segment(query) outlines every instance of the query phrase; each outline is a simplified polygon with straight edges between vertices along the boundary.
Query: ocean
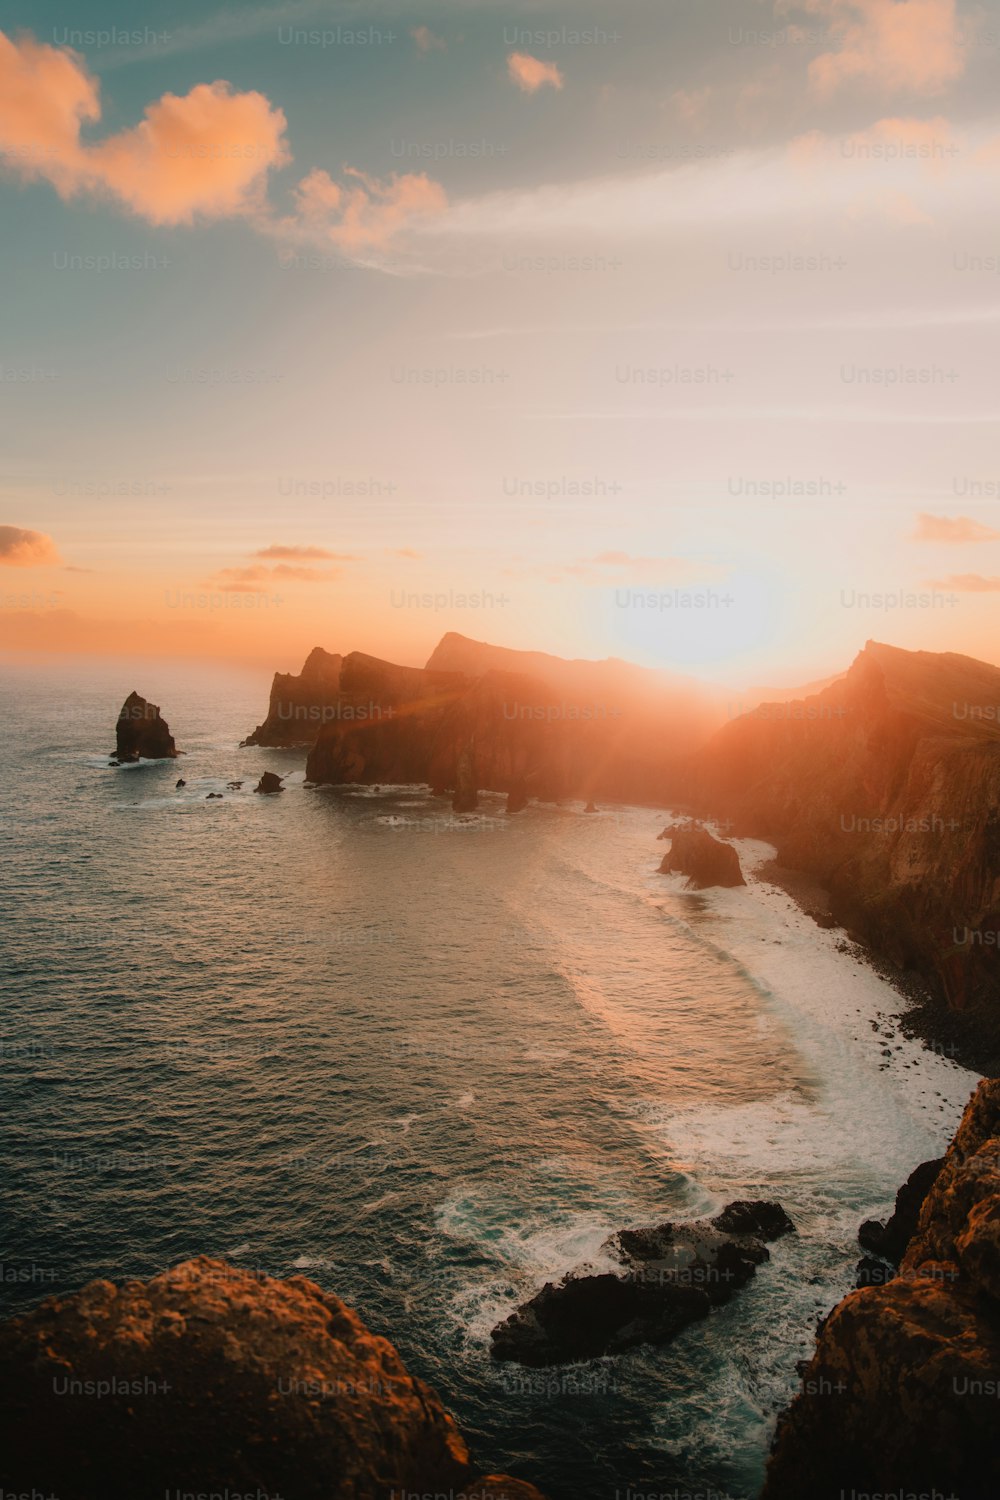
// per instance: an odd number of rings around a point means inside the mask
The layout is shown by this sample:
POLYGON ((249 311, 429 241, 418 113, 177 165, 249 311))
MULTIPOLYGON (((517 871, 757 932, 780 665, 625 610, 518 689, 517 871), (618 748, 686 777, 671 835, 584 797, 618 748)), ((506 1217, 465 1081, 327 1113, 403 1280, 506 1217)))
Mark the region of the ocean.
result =
MULTIPOLYGON (((699 1491, 742 1500, 759 1490, 775 1417, 797 1390, 796 1363, 810 1352, 815 1323, 853 1283, 858 1222, 887 1212, 900 1181, 949 1142, 976 1076, 902 1036, 893 1018, 903 1002, 836 930, 822 930, 771 884, 697 894, 656 871, 667 809, 538 805, 507 819, 502 796, 484 796, 479 814, 459 819, 426 788, 306 789, 303 753, 238 748, 266 711, 267 675, 182 663, 79 660, 0 663, 0 807, 5 940, 0 985, 4 1210, 0 1230, 4 1315, 97 1278, 145 1277, 190 1255, 211 1254, 279 1276, 305 1274, 346 1301, 441 1393, 471 1445, 479 1470, 525 1476, 556 1500, 699 1491), (617 1227, 704 1214, 737 1197, 778 1198, 798 1226, 744 1291, 669 1346, 542 1372, 491 1362, 489 1328, 547 1281, 601 1257, 601 1242, 617 1227), (160 705, 184 755, 176 761, 108 769, 118 708, 132 687, 160 705), (282 795, 253 795, 264 769, 288 775, 282 795)), ((767 858, 765 844, 740 843, 745 869, 767 858)))

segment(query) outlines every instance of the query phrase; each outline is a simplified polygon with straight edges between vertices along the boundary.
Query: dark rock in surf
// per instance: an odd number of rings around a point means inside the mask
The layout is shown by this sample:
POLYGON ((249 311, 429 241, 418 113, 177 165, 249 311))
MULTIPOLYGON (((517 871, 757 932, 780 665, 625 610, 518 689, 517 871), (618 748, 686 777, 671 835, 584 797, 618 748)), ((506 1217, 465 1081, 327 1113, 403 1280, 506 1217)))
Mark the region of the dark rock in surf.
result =
POLYGON ((715 1220, 662 1224, 618 1231, 602 1247, 622 1269, 598 1275, 571 1272, 558 1283, 549 1283, 492 1331, 492 1358, 537 1367, 616 1353, 643 1343, 662 1344, 730 1298, 753 1277, 758 1266, 769 1260, 769 1250, 751 1227, 772 1239, 795 1229, 779 1204, 738 1201, 728 1206, 715 1220), (732 1233, 720 1227, 721 1223, 737 1226, 732 1233))
POLYGON ((158 706, 152 704, 133 691, 125 701, 119 713, 116 726, 116 748, 112 755, 112 761, 121 764, 135 763, 142 759, 150 760, 176 758, 178 752, 168 726, 162 717, 158 706))
POLYGON ((689 888, 702 889, 715 886, 734 887, 746 885, 737 852, 732 845, 718 840, 703 827, 675 825, 659 837, 670 837, 671 846, 659 865, 659 873, 682 873, 689 877, 689 888))
POLYGON ((282 785, 283 778, 272 772, 264 772, 259 782, 255 789, 255 793, 271 795, 285 790, 282 785))
POLYGON ((716 1229, 734 1235, 752 1235, 764 1241, 772 1241, 788 1233, 795 1232, 795 1225, 779 1203, 772 1201, 736 1200, 725 1207, 711 1222, 716 1229))
POLYGON ((179 789, 186 786, 186 780, 183 778, 179 778, 175 784, 175 788, 179 789))

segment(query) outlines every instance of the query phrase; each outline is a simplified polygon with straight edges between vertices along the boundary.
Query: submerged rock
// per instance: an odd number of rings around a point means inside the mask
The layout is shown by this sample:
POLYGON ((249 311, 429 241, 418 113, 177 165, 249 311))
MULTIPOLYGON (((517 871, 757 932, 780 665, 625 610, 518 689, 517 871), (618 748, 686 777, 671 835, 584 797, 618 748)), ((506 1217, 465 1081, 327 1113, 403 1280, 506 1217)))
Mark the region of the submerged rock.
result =
POLYGON ((144 1283, 95 1281, 71 1296, 51 1298, 26 1315, 0 1325, 0 1445, 4 1491, 55 1494, 62 1500, 162 1500, 167 1493, 283 1495, 284 1500, 384 1500, 393 1492, 434 1492, 541 1500, 534 1487, 501 1475, 476 1480, 465 1442, 434 1390, 409 1373, 390 1342, 369 1332, 356 1313, 304 1277, 276 1280, 205 1257, 186 1262, 144 1283))
POLYGON ((134 763, 142 759, 159 759, 176 758, 178 752, 168 726, 162 717, 158 706, 151 704, 134 691, 126 699, 119 713, 116 725, 116 747, 111 759, 118 764, 134 763))
POLYGON ((795 1228, 778 1204, 739 1202, 731 1204, 714 1220, 663 1224, 619 1231, 602 1247, 622 1270, 593 1275, 572 1272, 559 1283, 549 1283, 492 1331, 492 1358, 537 1367, 617 1353, 643 1343, 661 1344, 670 1341, 688 1324, 704 1318, 748 1282, 770 1255, 762 1238, 748 1232, 729 1232, 719 1227, 720 1221, 742 1225, 759 1224, 765 1237, 774 1238, 795 1228))
POLYGON ((661 861, 658 873, 680 873, 688 875, 690 888, 699 889, 715 886, 732 887, 745 885, 737 851, 732 845, 718 840, 703 827, 675 825, 661 833, 660 838, 669 837, 672 845, 661 861))
POLYGON ((255 793, 271 795, 285 790, 282 785, 283 778, 272 772, 264 772, 255 788, 255 793))
POLYGON ((1000 1078, 982 1081, 966 1109, 960 1127, 921 1208, 916 1230, 891 1281, 849 1292, 820 1327, 814 1355, 803 1371, 803 1389, 778 1424, 763 1500, 839 1499, 844 1492, 938 1493, 980 1500, 1000 1494, 1000 1448, 996 1441, 1000 1359, 1000 1078))

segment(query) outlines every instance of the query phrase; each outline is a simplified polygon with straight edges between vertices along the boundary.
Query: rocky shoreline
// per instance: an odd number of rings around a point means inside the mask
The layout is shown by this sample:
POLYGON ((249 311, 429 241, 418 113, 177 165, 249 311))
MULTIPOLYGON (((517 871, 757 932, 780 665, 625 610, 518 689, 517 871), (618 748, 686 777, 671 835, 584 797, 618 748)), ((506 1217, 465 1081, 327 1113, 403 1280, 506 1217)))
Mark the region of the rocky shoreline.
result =
MULTIPOLYGON (((802 1390, 779 1421, 761 1500, 797 1500, 806 1493, 818 1500, 840 1500, 845 1492, 953 1494, 961 1500, 992 1500, 1000 1491, 1000 1451, 995 1438, 1000 1375, 1000 1078, 982 1081, 971 1100, 942 1164, 926 1166, 922 1178, 932 1179, 896 1272, 880 1285, 868 1285, 848 1294, 820 1325, 814 1355, 802 1371, 802 1390)), ((897 1229, 911 1226, 915 1199, 927 1184, 911 1179, 900 1193, 897 1229)))

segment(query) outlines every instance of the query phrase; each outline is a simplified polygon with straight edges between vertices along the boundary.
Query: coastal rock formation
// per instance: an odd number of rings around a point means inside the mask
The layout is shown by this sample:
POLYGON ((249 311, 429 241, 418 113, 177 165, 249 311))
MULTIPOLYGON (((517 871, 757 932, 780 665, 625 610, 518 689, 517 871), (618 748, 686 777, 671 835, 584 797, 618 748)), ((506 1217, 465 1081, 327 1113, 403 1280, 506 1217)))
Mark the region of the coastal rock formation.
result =
POLYGON ((851 1291, 820 1326, 814 1355, 803 1371, 803 1388, 779 1423, 762 1500, 839 1499, 844 1492, 955 1494, 963 1500, 988 1500, 1000 1493, 1000 1447, 996 1443, 997 1399, 1000 1388, 1000 1078, 980 1083, 920 1212, 916 1232, 903 1255, 898 1275, 884 1285, 851 1291))
POLYGON ((264 772, 257 785, 254 789, 255 793, 270 795, 278 793, 284 790, 282 783, 283 778, 272 772, 264 772))
POLYGON ((865 1221, 860 1227, 858 1238, 863 1249, 897 1268, 915 1232, 922 1207, 928 1193, 933 1186, 944 1164, 944 1157, 921 1163, 897 1192, 893 1214, 886 1223, 874 1220, 865 1221))
POLYGON ((4 1491, 55 1494, 62 1500, 157 1500, 176 1492, 280 1495, 286 1500, 385 1500, 394 1491, 472 1493, 542 1500, 531 1486, 498 1475, 476 1480, 463 1438, 433 1390, 408 1372, 390 1342, 369 1332, 358 1316, 335 1297, 301 1276, 279 1281, 204 1257, 183 1263, 145 1283, 96 1281, 71 1296, 50 1298, 28 1314, 0 1325, 0 1460, 4 1491))
POLYGON ((689 888, 700 889, 716 886, 733 887, 745 885, 737 851, 733 846, 717 839, 703 827, 676 825, 663 831, 658 837, 671 839, 670 849, 664 856, 658 869, 658 873, 681 873, 687 875, 689 888))
POLYGON ((798 703, 764 705, 725 726, 710 742, 691 770, 692 799, 707 815, 732 817, 739 832, 776 842, 780 864, 815 875, 830 890, 835 918, 899 967, 917 971, 960 1016, 950 1030, 974 1039, 976 1061, 988 1072, 1000 1066, 1000 669, 961 655, 908 652, 869 641, 843 679, 798 703))
POLYGON ((730 1298, 754 1276, 757 1266, 770 1259, 764 1239, 774 1239, 795 1228, 779 1204, 734 1202, 713 1220, 625 1229, 610 1237, 601 1248, 621 1269, 595 1275, 572 1272, 557 1284, 549 1283, 491 1332, 493 1359, 538 1367, 617 1353, 643 1343, 662 1344, 730 1298))
POLYGON ((320 727, 335 709, 340 689, 340 675, 343 657, 317 647, 310 652, 300 674, 276 673, 273 678, 267 716, 242 744, 278 748, 310 746, 314 743, 320 727))
POLYGON ((178 752, 168 726, 161 716, 159 707, 150 703, 134 691, 129 694, 119 713, 116 726, 116 747, 111 758, 119 764, 134 763, 142 759, 157 759, 176 758, 178 752))
POLYGON ((312 745, 307 776, 312 784, 428 783, 437 791, 456 794, 460 756, 474 752, 477 788, 511 793, 522 783, 526 794, 543 801, 570 798, 645 801, 665 800, 676 785, 686 752, 723 720, 721 707, 696 683, 618 661, 565 661, 545 654, 492 647, 452 634, 445 636, 424 669, 399 666, 356 651, 342 657, 314 650, 300 676, 276 675, 267 718, 243 743, 250 745, 312 745))

